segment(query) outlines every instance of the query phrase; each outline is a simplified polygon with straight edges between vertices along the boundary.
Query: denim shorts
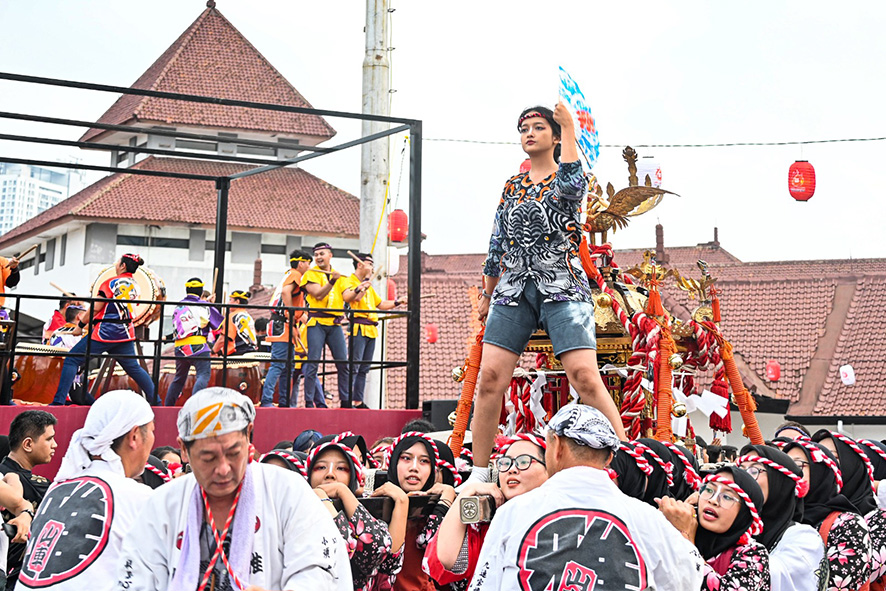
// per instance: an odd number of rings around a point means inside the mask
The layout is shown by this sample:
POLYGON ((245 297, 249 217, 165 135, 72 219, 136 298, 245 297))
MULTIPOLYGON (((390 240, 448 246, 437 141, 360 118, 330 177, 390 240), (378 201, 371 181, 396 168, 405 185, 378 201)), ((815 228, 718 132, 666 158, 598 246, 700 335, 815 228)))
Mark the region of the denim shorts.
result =
POLYGON ((563 353, 577 349, 596 349, 595 319, 593 302, 566 301, 544 302, 544 295, 540 293, 533 281, 527 281, 517 306, 501 305, 491 305, 483 341, 503 348, 519 355, 523 353, 532 334, 541 327, 545 330, 552 343, 554 354, 558 357, 563 353))

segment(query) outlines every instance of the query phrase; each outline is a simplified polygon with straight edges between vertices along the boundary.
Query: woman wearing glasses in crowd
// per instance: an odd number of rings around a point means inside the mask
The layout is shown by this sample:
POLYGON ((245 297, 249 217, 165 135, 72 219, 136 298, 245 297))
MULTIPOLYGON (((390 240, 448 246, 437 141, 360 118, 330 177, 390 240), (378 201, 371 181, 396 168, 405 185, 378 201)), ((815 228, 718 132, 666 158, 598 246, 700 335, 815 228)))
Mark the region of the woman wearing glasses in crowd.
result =
POLYGON ((871 537, 866 523, 855 507, 842 493, 844 477, 833 455, 823 445, 807 440, 795 440, 784 447, 785 451, 802 470, 802 478, 808 485, 809 491, 804 500, 803 523, 812 528, 826 546, 826 554, 830 575, 829 589, 863 589, 870 577, 871 537))
POLYGON ((763 492, 764 504, 761 514, 764 524, 763 533, 756 538, 769 552, 772 591, 819 591, 827 580, 827 560, 822 542, 816 531, 807 525, 803 525, 803 499, 807 496, 808 485, 802 482, 802 471, 788 455, 772 447, 761 445, 747 445, 742 450, 742 455, 737 461, 756 481, 763 492))
POLYGON ((429 543, 425 553, 428 574, 440 585, 449 585, 452 590, 466 589, 473 575, 484 539, 489 526, 489 522, 469 525, 460 522, 459 500, 466 496, 491 495, 495 501, 496 507, 513 498, 536 488, 545 482, 548 477, 544 460, 546 446, 544 438, 525 434, 505 440, 499 447, 499 456, 495 463, 498 473, 498 484, 469 481, 461 490, 452 510, 448 511, 436 535, 429 543))
POLYGON ((758 591, 770 591, 769 556, 765 548, 751 537, 761 532, 763 524, 758 514, 763 506, 763 493, 752 477, 746 472, 734 466, 728 466, 706 477, 699 492, 697 508, 689 503, 666 497, 660 500, 660 509, 667 519, 688 539, 694 543, 706 562, 702 591, 716 591, 722 589, 744 589, 758 591))

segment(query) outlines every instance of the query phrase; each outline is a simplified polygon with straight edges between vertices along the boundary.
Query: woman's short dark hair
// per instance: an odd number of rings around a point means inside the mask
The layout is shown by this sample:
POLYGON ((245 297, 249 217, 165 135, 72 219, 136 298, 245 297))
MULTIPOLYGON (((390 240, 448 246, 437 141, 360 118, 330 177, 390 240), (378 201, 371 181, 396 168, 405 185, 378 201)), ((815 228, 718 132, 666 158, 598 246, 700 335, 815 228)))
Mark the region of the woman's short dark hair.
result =
MULTIPOLYGON (((542 118, 546 120, 551 127, 553 137, 560 139, 562 136, 562 131, 561 127, 554 119, 552 110, 543 106, 535 106, 524 110, 518 118, 518 131, 521 125, 521 121, 528 113, 537 113, 542 118)), ((561 145, 558 143, 554 150, 554 159, 559 164, 561 152, 561 145)))

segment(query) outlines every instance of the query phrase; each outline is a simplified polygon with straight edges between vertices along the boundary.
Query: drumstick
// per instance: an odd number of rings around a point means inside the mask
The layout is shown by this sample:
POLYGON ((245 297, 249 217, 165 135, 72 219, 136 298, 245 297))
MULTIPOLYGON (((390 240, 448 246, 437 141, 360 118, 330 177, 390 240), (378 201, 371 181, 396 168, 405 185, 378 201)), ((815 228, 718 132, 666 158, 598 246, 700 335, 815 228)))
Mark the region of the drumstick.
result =
POLYGON ((347 254, 355 261, 359 264, 365 262, 357 256, 351 251, 347 249, 347 254))
MULTIPOLYGON (((39 247, 39 243, 33 245, 25 251, 21 253, 17 256, 12 258, 14 258, 20 260, 29 254, 34 251, 39 247)), ((11 265, 8 263, 4 266, 7 268, 11 265)))
POLYGON ((428 299, 436 297, 436 294, 432 294, 422 294, 420 295, 420 299, 428 299))
POLYGON ((214 270, 213 278, 212 283, 212 295, 214 295, 217 291, 218 268, 217 266, 214 270))
POLYGON ((50 285, 59 291, 64 295, 68 297, 77 297, 73 294, 68 292, 53 282, 50 282, 50 285))

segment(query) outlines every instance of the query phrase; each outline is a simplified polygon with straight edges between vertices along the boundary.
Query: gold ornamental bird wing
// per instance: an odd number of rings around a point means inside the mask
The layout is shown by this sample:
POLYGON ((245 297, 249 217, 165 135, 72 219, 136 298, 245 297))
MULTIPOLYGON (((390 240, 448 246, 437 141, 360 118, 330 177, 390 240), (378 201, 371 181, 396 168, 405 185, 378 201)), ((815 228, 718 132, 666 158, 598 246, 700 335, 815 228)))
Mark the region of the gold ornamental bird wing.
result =
POLYGON ((613 195, 610 200, 606 211, 617 216, 632 217, 650 210, 658 204, 662 199, 664 194, 677 194, 659 188, 643 186, 634 186, 622 189, 613 195))

